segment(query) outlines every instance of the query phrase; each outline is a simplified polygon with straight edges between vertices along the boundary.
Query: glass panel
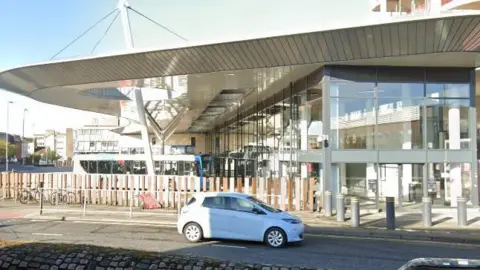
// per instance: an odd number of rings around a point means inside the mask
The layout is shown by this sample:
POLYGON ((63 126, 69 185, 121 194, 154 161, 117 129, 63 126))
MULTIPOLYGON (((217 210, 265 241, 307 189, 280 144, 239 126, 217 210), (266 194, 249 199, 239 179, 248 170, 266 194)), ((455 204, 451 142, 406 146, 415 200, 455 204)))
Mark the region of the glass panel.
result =
POLYGON ((363 82, 341 81, 333 81, 330 85, 330 96, 335 97, 344 97, 367 98, 373 98, 375 94, 375 82, 363 82))
POLYGON ((429 194, 432 198, 434 204, 452 206, 456 205, 456 198, 461 196, 467 199, 467 203, 470 202, 472 193, 473 192, 471 182, 471 163, 441 163, 439 164, 433 164, 429 167, 434 167, 430 170, 429 181, 430 182, 429 189, 429 194))
POLYGON ((331 99, 331 132, 330 139, 332 148, 345 149, 374 149, 374 127, 376 120, 374 112, 374 99, 333 98, 331 99))
POLYGON ((379 101, 377 113, 377 120, 378 124, 377 129, 377 145, 379 149, 419 149, 423 148, 422 123, 422 107, 423 99, 381 98, 379 101))
POLYGON ((323 134, 323 108, 322 99, 318 99, 308 103, 310 114, 310 120, 307 127, 308 133, 308 150, 321 149, 323 145, 317 141, 318 137, 323 134))
POLYGON ((465 99, 429 99, 426 101, 427 119, 427 145, 429 149, 468 149, 470 144, 470 140, 468 123, 469 119, 469 100, 465 99))
POLYGON ((359 198, 363 207, 370 205, 372 206, 375 205, 376 192, 377 188, 377 177, 374 163, 365 164, 367 163, 344 163, 342 164, 338 164, 334 167, 337 167, 339 171, 340 183, 340 192, 348 196, 354 196, 359 198))
POLYGON ((467 84, 454 84, 434 83, 428 83, 426 86, 426 97, 433 98, 470 98, 470 84, 466 83, 467 84))
POLYGON ((382 82, 377 84, 378 90, 378 96, 380 100, 384 97, 391 97, 395 98, 404 99, 420 98, 424 97, 424 83, 398 83, 390 82, 384 83, 382 82))

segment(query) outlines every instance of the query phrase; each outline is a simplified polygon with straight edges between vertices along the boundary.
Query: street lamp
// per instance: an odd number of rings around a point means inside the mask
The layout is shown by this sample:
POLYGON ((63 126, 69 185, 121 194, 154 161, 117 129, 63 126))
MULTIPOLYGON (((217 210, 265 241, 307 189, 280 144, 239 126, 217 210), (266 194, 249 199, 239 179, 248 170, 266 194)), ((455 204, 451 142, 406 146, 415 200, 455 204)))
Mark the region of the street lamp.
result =
POLYGON ((25 144, 25 138, 24 134, 25 128, 25 113, 29 111, 28 110, 27 108, 24 108, 23 113, 23 119, 22 136, 22 145, 21 149, 22 153, 22 165, 25 166, 25 159, 26 155, 24 154, 25 152, 24 146, 25 144))
POLYGON ((8 101, 7 104, 7 112, 6 129, 6 136, 5 140, 6 142, 5 148, 6 166, 6 172, 8 172, 9 159, 8 158, 8 146, 9 128, 9 105, 14 103, 12 101, 8 101))

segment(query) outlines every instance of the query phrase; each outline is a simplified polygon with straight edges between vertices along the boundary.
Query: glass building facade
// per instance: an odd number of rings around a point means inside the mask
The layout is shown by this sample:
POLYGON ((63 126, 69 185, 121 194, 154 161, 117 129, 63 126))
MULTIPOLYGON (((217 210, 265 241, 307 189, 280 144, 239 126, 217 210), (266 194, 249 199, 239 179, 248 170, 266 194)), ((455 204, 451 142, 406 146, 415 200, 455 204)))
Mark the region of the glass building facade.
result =
POLYGON ((478 205, 477 154, 477 115, 475 103, 475 73, 473 69, 449 68, 325 66, 305 77, 288 85, 267 99, 257 101, 254 106, 238 113, 226 123, 207 135, 207 149, 217 157, 215 175, 240 178, 247 177, 290 179, 297 178, 314 178, 320 181, 323 190, 357 196, 367 205, 378 207, 385 197, 395 197, 398 206, 420 202, 425 195, 433 199, 433 205, 456 206, 456 197, 465 196, 469 204, 478 205))

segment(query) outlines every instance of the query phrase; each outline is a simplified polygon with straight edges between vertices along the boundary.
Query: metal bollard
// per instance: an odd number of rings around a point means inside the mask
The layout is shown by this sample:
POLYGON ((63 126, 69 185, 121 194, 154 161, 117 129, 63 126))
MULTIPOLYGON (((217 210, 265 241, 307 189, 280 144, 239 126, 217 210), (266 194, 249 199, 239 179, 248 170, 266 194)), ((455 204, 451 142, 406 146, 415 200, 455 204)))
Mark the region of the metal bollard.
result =
POLYGON ((345 206, 343 205, 345 205, 344 201, 345 197, 343 194, 339 194, 336 196, 337 202, 337 211, 336 213, 337 217, 337 221, 342 222, 346 221, 345 220, 345 210, 344 212, 345 206))
POLYGON ((351 200, 351 217, 352 227, 359 227, 360 221, 360 215, 359 202, 358 198, 354 197, 352 197, 351 200))
POLYGON ((332 216, 332 193, 329 191, 325 191, 324 194, 324 215, 328 217, 332 216))
POLYGON ((431 227, 432 225, 432 220, 431 216, 432 208, 432 201, 430 197, 424 197, 422 198, 423 208, 423 223, 425 227, 431 227))
POLYGON ((43 211, 44 197, 43 199, 44 195, 44 190, 42 186, 40 189, 40 215, 44 214, 43 213, 43 211))
POLYGON ((387 229, 390 230, 395 230, 395 201, 394 197, 386 197, 386 217, 387 229))
POLYGON ((458 197, 457 200, 457 209, 458 213, 457 218, 457 225, 460 226, 467 226, 467 214, 466 199, 462 197, 458 197))
POLYGON ((87 201, 86 193, 84 190, 83 199, 83 216, 84 218, 86 213, 86 209, 87 201))
POLYGON ((132 218, 133 214, 133 189, 131 189, 130 192, 130 206, 129 217, 132 218))

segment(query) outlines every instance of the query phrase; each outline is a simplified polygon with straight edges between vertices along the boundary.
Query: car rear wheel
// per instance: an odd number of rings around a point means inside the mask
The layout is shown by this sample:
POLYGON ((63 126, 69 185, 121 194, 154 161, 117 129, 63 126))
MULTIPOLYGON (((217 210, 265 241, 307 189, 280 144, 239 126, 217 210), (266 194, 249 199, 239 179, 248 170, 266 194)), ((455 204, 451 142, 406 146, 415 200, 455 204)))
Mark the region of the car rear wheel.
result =
POLYGON ((183 230, 183 234, 186 239, 187 240, 191 242, 198 242, 202 240, 203 238, 203 232, 200 226, 196 223, 188 223, 184 228, 183 230))
POLYGON ((284 246, 287 242, 287 238, 285 233, 282 229, 275 227, 274 228, 270 228, 265 234, 265 238, 264 240, 267 245, 268 246, 274 248, 280 248, 284 246))

